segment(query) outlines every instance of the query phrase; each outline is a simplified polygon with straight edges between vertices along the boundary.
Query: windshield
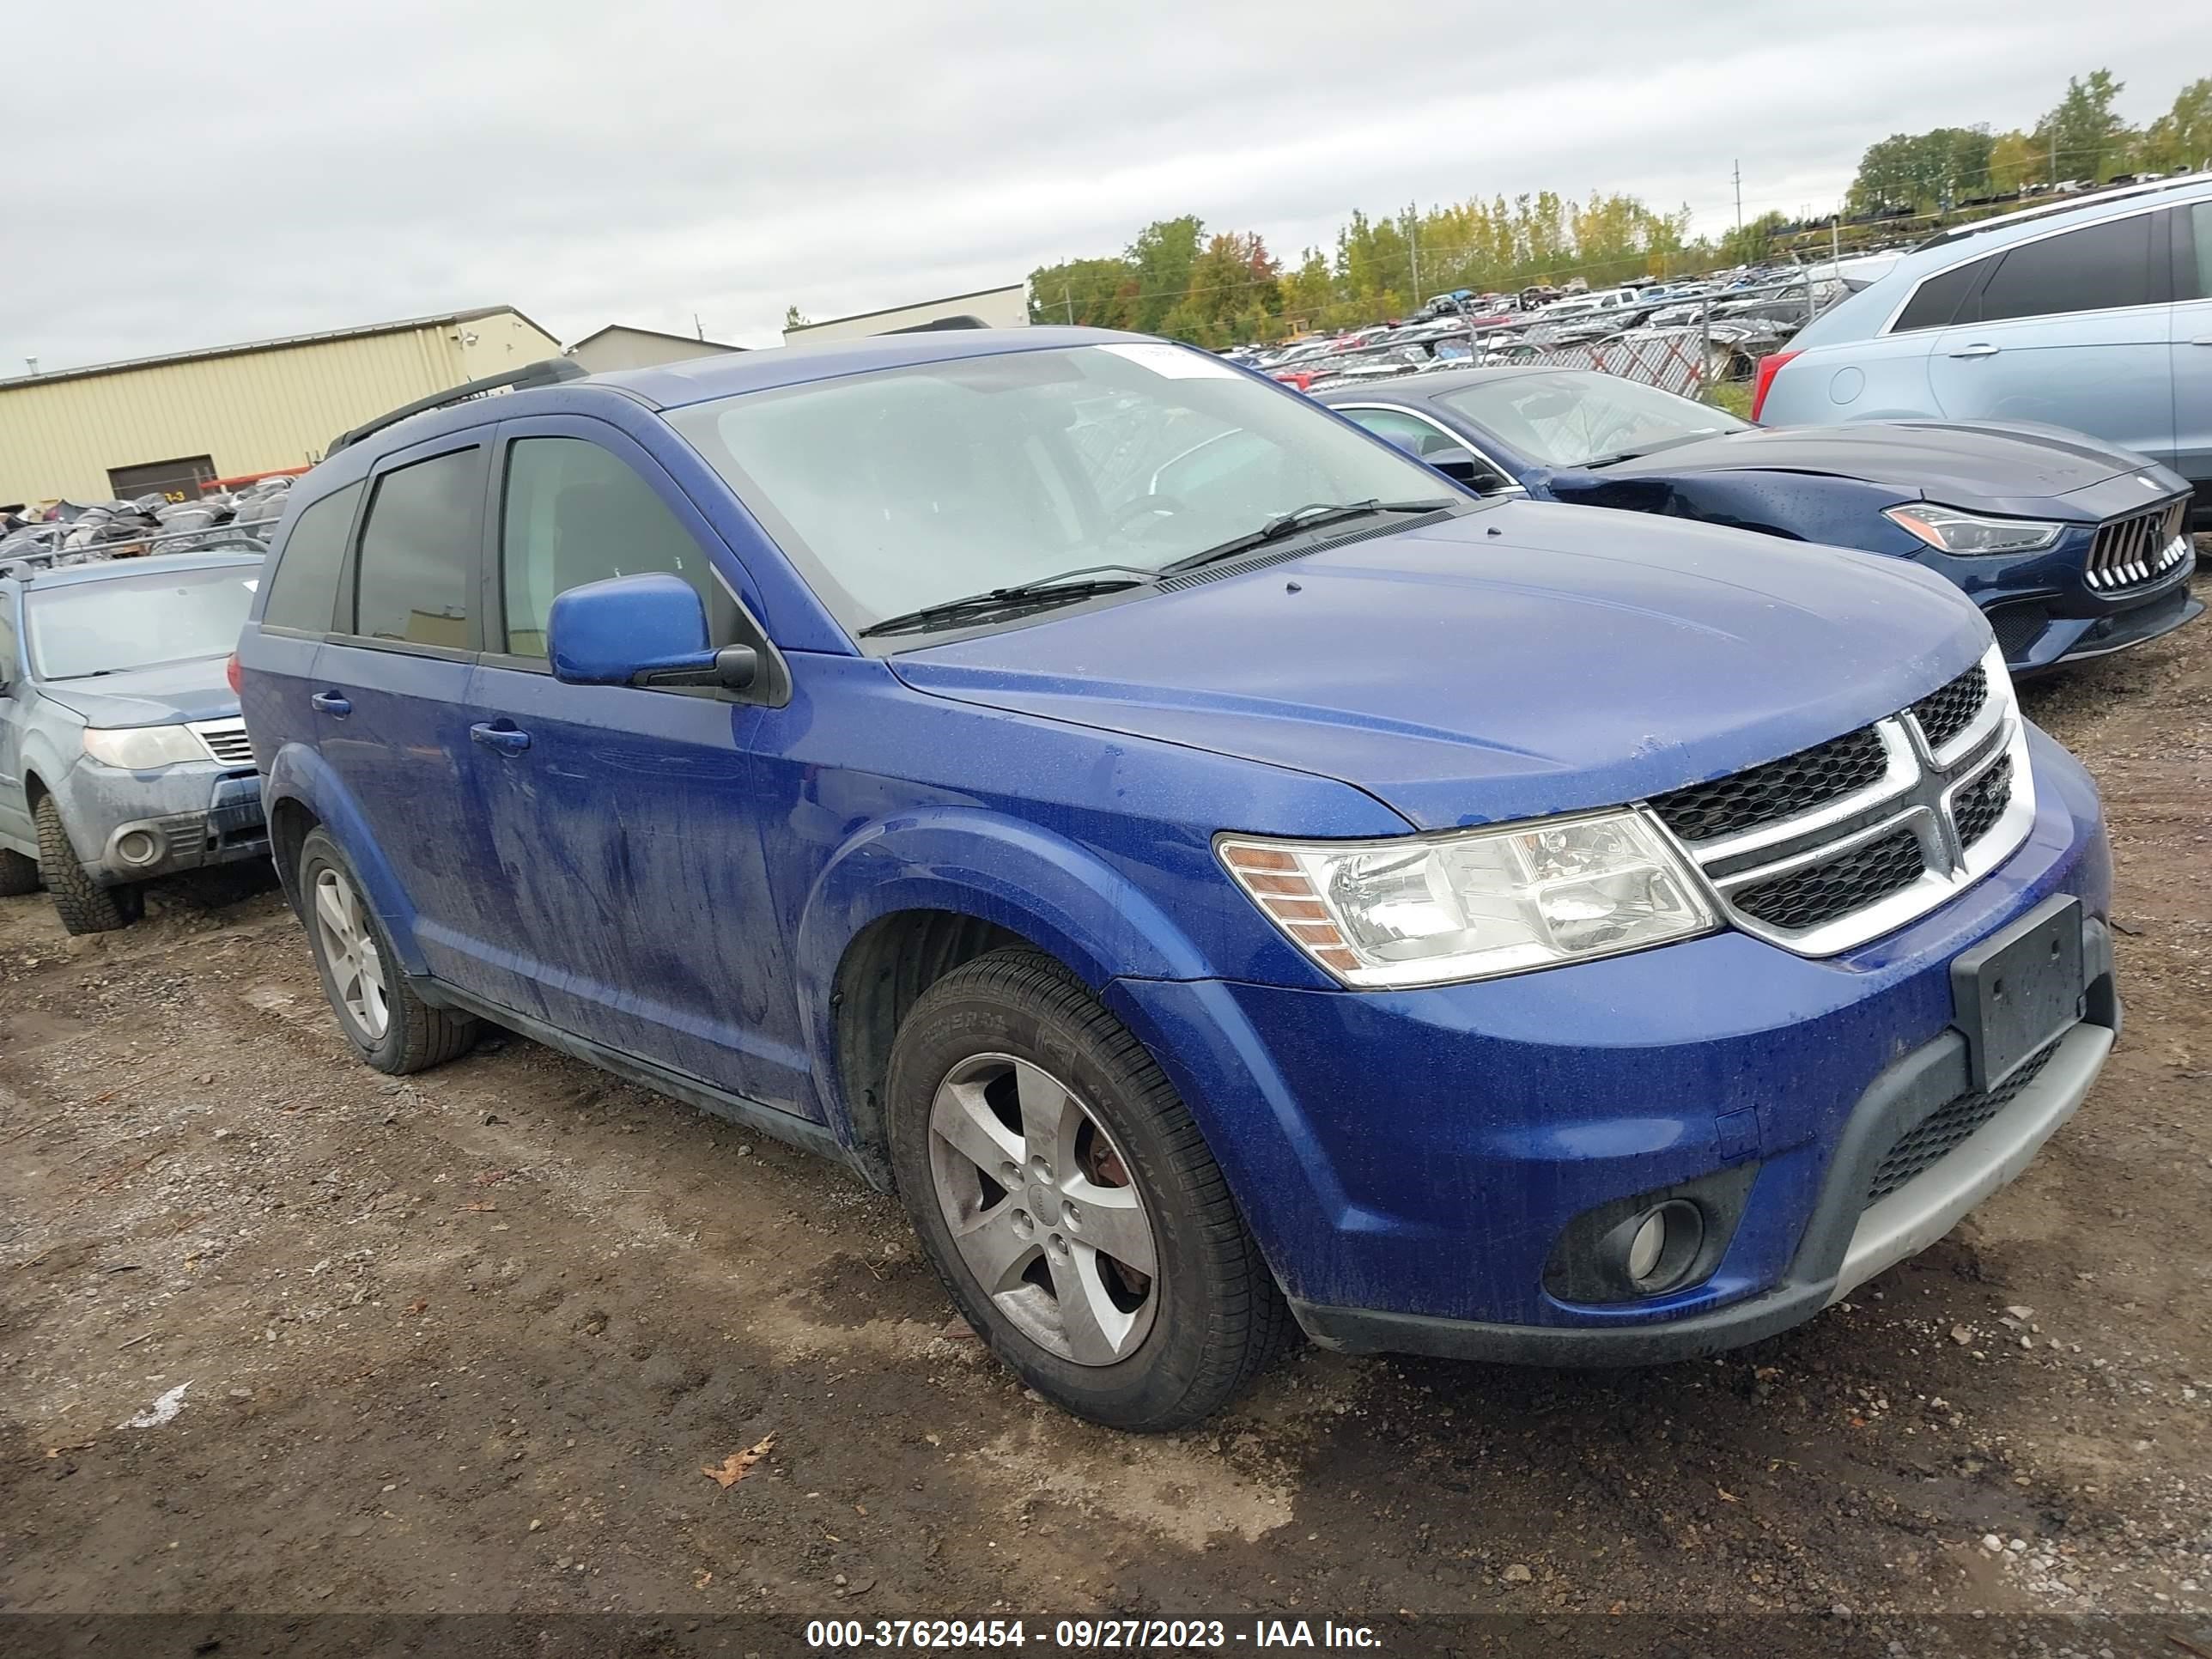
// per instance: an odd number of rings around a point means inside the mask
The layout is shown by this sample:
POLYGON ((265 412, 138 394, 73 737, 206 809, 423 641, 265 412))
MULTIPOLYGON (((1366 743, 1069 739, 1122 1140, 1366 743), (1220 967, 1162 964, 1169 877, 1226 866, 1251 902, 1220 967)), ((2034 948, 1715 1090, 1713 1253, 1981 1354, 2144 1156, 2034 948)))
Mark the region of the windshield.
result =
POLYGON ((1146 574, 1261 527, 1271 517, 1313 504, 1450 495, 1437 474, 1304 402, 1202 353, 1164 343, 1128 342, 956 359, 738 396, 678 411, 671 418, 765 524, 848 631, 957 597, 1107 564, 1146 574))
POLYGON ((1537 463, 1557 467, 1588 465, 1694 438, 1748 430, 1747 423, 1717 409, 1618 376, 1583 370, 1498 376, 1441 396, 1441 401, 1537 463))
POLYGON ((172 662, 226 655, 234 648, 261 573, 258 563, 109 577, 45 588, 34 587, 25 596, 25 622, 30 662, 40 677, 49 681, 79 678, 172 662))

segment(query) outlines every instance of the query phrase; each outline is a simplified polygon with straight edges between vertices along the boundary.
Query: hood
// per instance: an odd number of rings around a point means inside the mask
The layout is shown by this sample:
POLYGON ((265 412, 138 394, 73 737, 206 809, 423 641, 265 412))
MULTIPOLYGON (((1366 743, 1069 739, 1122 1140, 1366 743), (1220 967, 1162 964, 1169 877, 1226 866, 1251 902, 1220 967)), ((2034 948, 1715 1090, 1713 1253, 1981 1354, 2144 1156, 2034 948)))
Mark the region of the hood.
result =
MULTIPOLYGON (((1978 611, 1948 584, 1908 563, 1680 520, 1510 501, 1437 525, 1327 548, 1284 563, 890 658, 891 669, 918 690, 1337 778, 1385 801, 1418 828, 1437 829, 1620 804, 1781 757, 1893 712, 1972 665, 1990 639, 1978 611)), ((1224 827, 1295 833, 1299 826, 1224 823, 1224 827)))
POLYGON ((74 711, 93 727, 126 727, 238 717, 240 700, 226 682, 225 657, 213 657, 113 672, 87 678, 40 683, 40 696, 74 711))
POLYGON ((1711 471, 1769 470, 1839 477, 1895 487, 1904 499, 1923 498, 1960 507, 2027 515, 2041 514, 2090 520, 2127 510, 2187 488, 2182 478, 2139 455, 2075 432, 2027 423, 1869 422, 1825 427, 1756 428, 1694 441, 1607 466, 1592 476, 1603 478, 1659 477, 1711 471), (2126 483, 2137 474, 2152 477, 2156 487, 2149 491, 2126 483), (2102 488, 2122 479, 2122 491, 2102 488))

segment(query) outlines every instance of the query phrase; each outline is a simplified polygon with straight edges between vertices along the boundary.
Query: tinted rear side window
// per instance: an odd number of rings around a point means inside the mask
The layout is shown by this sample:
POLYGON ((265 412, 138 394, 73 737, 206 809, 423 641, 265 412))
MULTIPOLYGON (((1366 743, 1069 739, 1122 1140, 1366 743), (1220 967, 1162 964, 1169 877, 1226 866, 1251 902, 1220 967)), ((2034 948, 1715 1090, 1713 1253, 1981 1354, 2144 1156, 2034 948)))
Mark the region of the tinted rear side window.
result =
POLYGON ((1919 286, 1891 331, 1895 333, 1948 325, 1959 311, 1961 301, 1972 292, 1996 261, 1984 258, 1929 278, 1919 286))
POLYGON ((363 486, 358 482, 305 507, 293 526, 270 580, 270 590, 263 618, 263 624, 320 634, 331 629, 347 538, 363 486))
POLYGON ((1985 322, 2142 305, 2149 301, 2151 215, 2144 214, 2047 238, 2007 251, 1979 297, 1978 319, 1985 322))
POLYGON ((2176 300, 2212 299, 2212 201, 2198 202, 2185 209, 2176 210, 2172 232, 2176 300))
POLYGON ((359 544, 356 634, 380 640, 459 649, 469 649, 476 556, 480 539, 484 479, 484 451, 471 447, 389 471, 378 481, 359 544))

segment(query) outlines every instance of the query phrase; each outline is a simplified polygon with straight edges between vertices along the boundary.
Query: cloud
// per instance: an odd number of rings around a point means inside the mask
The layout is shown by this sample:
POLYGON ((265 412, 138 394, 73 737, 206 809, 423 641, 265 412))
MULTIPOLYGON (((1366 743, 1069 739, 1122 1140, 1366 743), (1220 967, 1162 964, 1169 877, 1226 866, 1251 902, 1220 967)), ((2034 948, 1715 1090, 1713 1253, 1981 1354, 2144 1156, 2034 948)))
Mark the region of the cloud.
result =
POLYGON ((2017 0, 1999 27, 1899 0, 1810 11, 1731 0, 1688 9, 1598 3, 1551 9, 1360 11, 1303 0, 1197 8, 1141 0, 1066 9, 994 0, 933 8, 862 0, 820 9, 556 0, 459 7, 397 0, 368 12, 256 3, 197 8, 187 35, 172 6, 127 0, 98 8, 43 7, 13 24, 10 206, 0 373, 35 355, 44 368, 494 303, 514 303, 569 339, 613 319, 753 343, 772 342, 787 302, 818 318, 1014 281, 1042 262, 1117 250, 1149 219, 1193 210, 1217 227, 1259 229, 1280 253, 1328 243, 1347 212, 1535 191, 1628 191, 1720 229, 1735 216, 1731 168, 1741 162, 1745 214, 1829 205, 1870 141, 1943 122, 2028 125, 2075 75, 2106 64, 2129 84, 2127 112, 2148 119, 2201 58, 2202 34, 2167 0, 2112 0, 2087 29, 2077 5, 2017 0))

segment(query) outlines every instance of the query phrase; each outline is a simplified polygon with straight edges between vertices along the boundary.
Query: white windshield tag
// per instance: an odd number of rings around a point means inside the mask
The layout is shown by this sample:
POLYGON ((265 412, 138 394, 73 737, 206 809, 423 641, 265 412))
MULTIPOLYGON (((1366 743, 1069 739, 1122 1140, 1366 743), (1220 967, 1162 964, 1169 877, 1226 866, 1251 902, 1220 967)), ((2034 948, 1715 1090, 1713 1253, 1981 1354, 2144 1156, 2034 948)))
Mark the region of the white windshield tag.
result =
POLYGON ((1166 343, 1105 343, 1097 348, 1170 379, 1237 379, 1237 370, 1200 351, 1166 343))

